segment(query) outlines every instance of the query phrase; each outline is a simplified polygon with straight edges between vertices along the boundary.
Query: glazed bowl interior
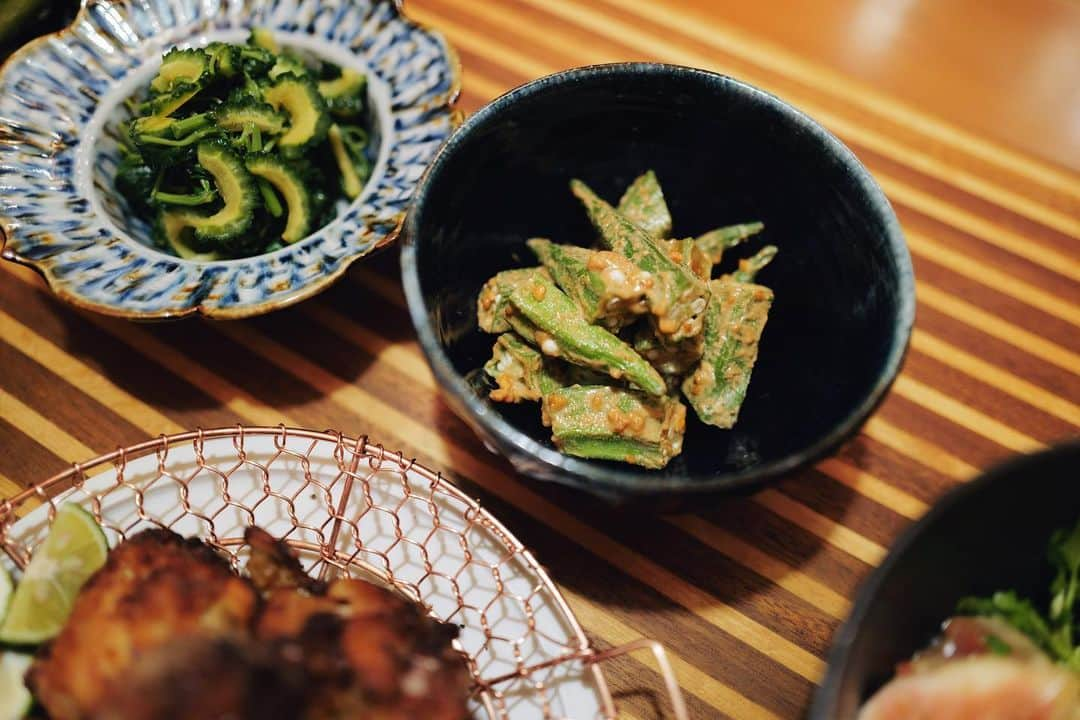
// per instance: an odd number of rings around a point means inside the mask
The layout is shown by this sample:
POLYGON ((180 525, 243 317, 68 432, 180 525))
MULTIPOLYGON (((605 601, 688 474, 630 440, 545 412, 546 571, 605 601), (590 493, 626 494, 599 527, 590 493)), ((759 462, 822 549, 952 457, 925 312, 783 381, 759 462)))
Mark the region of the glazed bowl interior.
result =
POLYGON ((855 720, 859 706, 893 674, 896 665, 927 645, 962 597, 1012 589, 1045 610, 1052 573, 1047 558, 1048 539, 1056 529, 1071 527, 1080 519, 1080 486, 1077 482, 1077 469, 1080 465, 1080 442, 1039 454, 1015 459, 947 495, 896 543, 887 558, 861 588, 850 618, 837 633, 826 678, 811 709, 810 720, 855 720))
POLYGON ((455 410, 524 472, 616 496, 711 492, 756 483, 822 455, 851 434, 875 406, 898 370, 913 319, 913 291, 910 261, 894 215, 875 184, 851 153, 815 123, 776 98, 737 81, 704 71, 652 64, 626 64, 578 69, 535 81, 500 98, 478 112, 454 135, 430 169, 406 221, 403 266, 405 289, 421 343, 455 410), (536 404, 513 406, 492 404, 470 379, 490 356, 494 337, 477 330, 475 300, 483 282, 500 270, 537 264, 524 244, 534 235, 586 246, 595 237, 581 207, 567 189, 570 178, 582 178, 602 196, 614 202, 634 177, 650 167, 656 171, 671 210, 676 237, 692 236, 721 225, 762 219, 767 230, 723 263, 725 271, 767 242, 780 246, 779 256, 759 277, 776 295, 742 412, 734 430, 717 430, 690 417, 682 454, 661 471, 563 457, 553 449, 536 404))
MULTIPOLYGON (((159 70, 161 52, 149 55, 142 64, 128 73, 103 97, 87 127, 86 136, 91 141, 81 143, 76 161, 79 167, 89 169, 76 178, 83 186, 83 196, 89 198, 94 208, 110 221, 118 235, 158 251, 152 240, 150 220, 131 211, 125 199, 115 188, 116 173, 122 156, 121 146, 126 134, 126 123, 134 117, 131 105, 146 99, 150 82, 159 70)), ((328 61, 358 71, 368 78, 366 112, 363 125, 371 130, 368 151, 374 174, 383 172, 386 153, 382 142, 383 128, 389 126, 389 91, 385 83, 367 67, 362 57, 341 47, 320 42, 308 34, 275 31, 275 36, 283 49, 313 60, 328 61)), ((193 38, 187 38, 177 47, 202 47, 213 41, 244 43, 250 31, 244 29, 210 31, 193 38)), ((349 206, 357 206, 365 201, 368 191, 353 200, 338 199, 336 217, 342 217, 349 206)), ((375 189, 377 183, 367 182, 364 191, 375 189)), ((173 46, 164 44, 163 51, 173 46)))

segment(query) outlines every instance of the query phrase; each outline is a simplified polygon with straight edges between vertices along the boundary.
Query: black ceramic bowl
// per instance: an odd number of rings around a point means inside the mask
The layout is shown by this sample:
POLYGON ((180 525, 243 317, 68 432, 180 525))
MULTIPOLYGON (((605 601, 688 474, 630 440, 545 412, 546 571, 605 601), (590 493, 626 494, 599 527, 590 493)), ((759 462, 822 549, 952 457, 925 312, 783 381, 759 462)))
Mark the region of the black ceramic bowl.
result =
POLYGON ((853 434, 880 401, 899 369, 914 318, 914 294, 910 258, 894 213, 877 185, 850 151, 815 122, 777 98, 738 81, 703 70, 655 64, 620 64, 579 68, 543 78, 509 92, 478 111, 451 137, 422 180, 405 224, 402 257, 404 289, 422 347, 454 410, 523 473, 580 487, 617 499, 641 498, 667 509, 698 496, 754 485, 819 458, 853 434), (537 264, 524 244, 528 237, 545 236, 560 242, 586 244, 593 236, 587 217, 567 188, 570 178, 582 178, 602 196, 614 200, 636 175, 650 168, 658 172, 679 236, 690 236, 724 224, 761 219, 767 228, 741 255, 773 242, 781 249, 776 261, 758 277, 776 296, 742 412, 734 430, 715 430, 690 417, 682 454, 661 471, 566 457, 554 450, 536 405, 509 406, 492 403, 465 379, 490 357, 494 337, 478 331, 475 317, 477 292, 499 270, 537 264))
POLYGON ((954 610, 959 599, 971 595, 985 596, 999 590, 1013 589, 1045 609, 1052 572, 1047 559, 1048 540, 1055 529, 1074 526, 1080 514, 1080 442, 1034 455, 1016 458, 946 495, 899 539, 881 566, 869 577, 860 590, 850 617, 837 633, 829 659, 829 670, 809 715, 810 720, 854 720, 858 707, 892 675, 896 664, 927 644, 954 610))

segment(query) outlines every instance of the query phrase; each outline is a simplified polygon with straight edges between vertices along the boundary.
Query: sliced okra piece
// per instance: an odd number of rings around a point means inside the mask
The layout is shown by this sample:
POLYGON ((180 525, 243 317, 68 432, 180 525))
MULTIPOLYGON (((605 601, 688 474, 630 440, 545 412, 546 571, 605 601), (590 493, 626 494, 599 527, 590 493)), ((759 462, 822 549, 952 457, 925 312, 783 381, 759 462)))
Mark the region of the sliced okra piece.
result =
POLYGON ((632 346, 637 352, 648 360, 652 366, 670 381, 674 379, 681 381, 682 376, 691 370, 701 359, 704 347, 704 333, 675 342, 670 342, 657 334, 650 323, 643 323, 635 329, 632 346))
POLYGON ((696 276, 707 283, 711 277, 713 264, 710 258, 698 248, 694 238, 686 238, 682 239, 662 241, 664 248, 672 260, 686 267, 696 276))
POLYGON ((488 394, 491 399, 500 402, 518 403, 524 401, 536 401, 561 386, 555 370, 544 358, 542 354, 513 333, 504 333, 498 337, 493 347, 493 356, 484 366, 485 373, 496 382, 497 387, 488 394))
POLYGON ((773 293, 769 288, 749 282, 738 281, 731 275, 712 281, 713 299, 706 311, 704 326, 704 349, 702 358, 698 365, 682 384, 683 393, 702 421, 721 428, 730 428, 735 424, 751 378, 751 374, 758 355, 759 344, 773 299, 773 293))
POLYGON ((662 468, 681 451, 685 426, 686 407, 672 396, 651 397, 642 393, 603 385, 588 386, 574 385, 558 389, 545 396, 542 404, 543 422, 552 428, 552 441, 562 452, 581 457, 626 462, 654 469, 662 468))
POLYGON ((701 332, 701 318, 708 300, 708 287, 705 281, 698 277, 686 267, 673 261, 666 251, 650 236, 620 214, 609 204, 597 196, 580 180, 572 180, 571 185, 572 191, 583 203, 593 224, 606 247, 626 257, 646 273, 644 280, 651 284, 647 289, 647 300, 650 312, 656 317, 658 331, 673 340, 694 336, 701 332))
POLYGON ((672 230, 672 219, 660 185, 654 171, 649 170, 633 181, 623 195, 617 207, 618 212, 654 238, 668 238, 672 230))
POLYGON ((547 269, 558 286, 573 299, 587 319, 593 323, 600 323, 609 328, 617 329, 627 324, 637 315, 647 312, 645 283, 639 268, 619 254, 609 251, 598 251, 570 245, 560 245, 543 238, 535 238, 528 241, 528 246, 547 269))
POLYGON ((593 369, 574 364, 564 363, 561 368, 560 377, 562 380, 561 386, 580 385, 602 385, 606 384, 610 385, 613 381, 610 377, 593 369))
POLYGON ((522 333, 527 342, 534 343, 545 356, 561 358, 571 363, 601 371, 618 380, 624 380, 651 394, 658 395, 666 393, 666 385, 658 373, 626 343, 602 327, 590 324, 573 301, 555 285, 548 272, 538 269, 531 274, 520 277, 508 285, 509 299, 515 309, 533 329, 532 334, 522 333))
POLYGON ((760 222, 751 222, 718 228, 698 236, 695 240, 698 247, 711 261, 714 265, 719 264, 726 249, 736 246, 752 236, 762 231, 765 226, 760 222))
POLYGON ((759 272, 771 262, 777 254, 778 250, 776 246, 769 245, 764 247, 751 257, 742 259, 739 262, 738 268, 735 272, 731 273, 731 279, 736 282, 751 283, 759 272))
POLYGON ((513 308, 509 301, 508 289, 512 284, 522 281, 536 272, 538 268, 528 268, 503 271, 495 275, 484 284, 478 297, 477 308, 477 318, 480 329, 487 333, 500 334, 511 330, 510 316, 513 312, 513 308))

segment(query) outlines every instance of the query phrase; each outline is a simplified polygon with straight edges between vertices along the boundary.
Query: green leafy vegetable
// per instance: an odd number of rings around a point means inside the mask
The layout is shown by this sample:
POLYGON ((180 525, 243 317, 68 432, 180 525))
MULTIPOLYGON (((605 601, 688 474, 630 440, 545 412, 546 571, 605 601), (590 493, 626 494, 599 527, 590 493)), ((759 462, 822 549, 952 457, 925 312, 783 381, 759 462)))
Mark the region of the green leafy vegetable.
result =
POLYGON ((1056 661, 1080 673, 1080 650, 1074 633, 1080 590, 1080 520, 1072 530, 1061 529, 1055 532, 1050 541, 1048 555, 1056 574, 1050 587, 1051 598, 1047 614, 1043 615, 1030 600, 1019 597, 1015 591, 998 592, 987 598, 971 597, 962 599, 958 605, 958 611, 963 614, 998 617, 1026 635, 1056 661))
POLYGON ((168 50, 145 96, 126 103, 133 115, 120 139, 121 159, 113 182, 131 212, 146 220, 159 247, 187 258, 199 260, 250 256, 298 241, 334 218, 337 203, 358 197, 371 173, 369 133, 363 123, 367 86, 364 74, 282 49, 268 30, 254 29, 247 43, 212 42, 201 48, 168 50), (330 139, 331 115, 341 118, 330 139))

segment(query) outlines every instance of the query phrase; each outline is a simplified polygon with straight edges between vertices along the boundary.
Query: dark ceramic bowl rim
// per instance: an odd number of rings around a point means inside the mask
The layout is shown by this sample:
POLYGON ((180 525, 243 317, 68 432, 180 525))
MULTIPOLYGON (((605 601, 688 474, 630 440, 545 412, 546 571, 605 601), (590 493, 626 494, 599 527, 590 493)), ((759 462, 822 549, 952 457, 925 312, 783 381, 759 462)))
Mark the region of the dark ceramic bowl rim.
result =
POLYGON ((401 261, 403 285, 409 311, 424 353, 442 387, 463 402, 473 420, 498 439, 558 470, 559 481, 573 487, 631 495, 667 491, 702 493, 753 487, 821 458, 852 436, 880 403, 900 370, 908 344, 915 314, 914 279, 910 256, 897 218, 883 192, 852 152, 837 138, 805 114, 771 94, 736 79, 712 71, 669 64, 636 62, 584 66, 552 74, 519 86, 490 102, 472 115, 449 138, 421 177, 406 219, 401 261), (776 460, 733 473, 672 478, 642 470, 614 468, 563 455, 553 448, 536 441, 504 419, 500 413, 488 411, 484 402, 471 391, 462 376, 456 371, 434 333, 420 286, 416 245, 417 217, 431 189, 432 179, 467 137, 521 99, 543 93, 549 88, 601 77, 636 74, 659 78, 672 75, 700 78, 708 84, 729 86, 778 112, 793 126, 819 140, 825 152, 833 154, 852 175, 885 225, 888 244, 898 271, 899 314, 893 332, 893 344, 879 377, 865 398, 827 434, 806 449, 776 460))
POLYGON ((935 502, 923 516, 903 531, 893 543, 883 562, 864 580, 858 591, 850 614, 835 635, 828 655, 826 676, 815 695, 807 720, 834 720, 840 682, 847 665, 851 648, 870 609, 878 599, 882 585, 919 537, 943 515, 977 495, 987 486, 1005 477, 1022 473, 1026 466, 1058 455, 1068 455, 1080 448, 1080 441, 1072 441, 1031 454, 1011 458, 996 465, 964 484, 953 488, 935 502))

